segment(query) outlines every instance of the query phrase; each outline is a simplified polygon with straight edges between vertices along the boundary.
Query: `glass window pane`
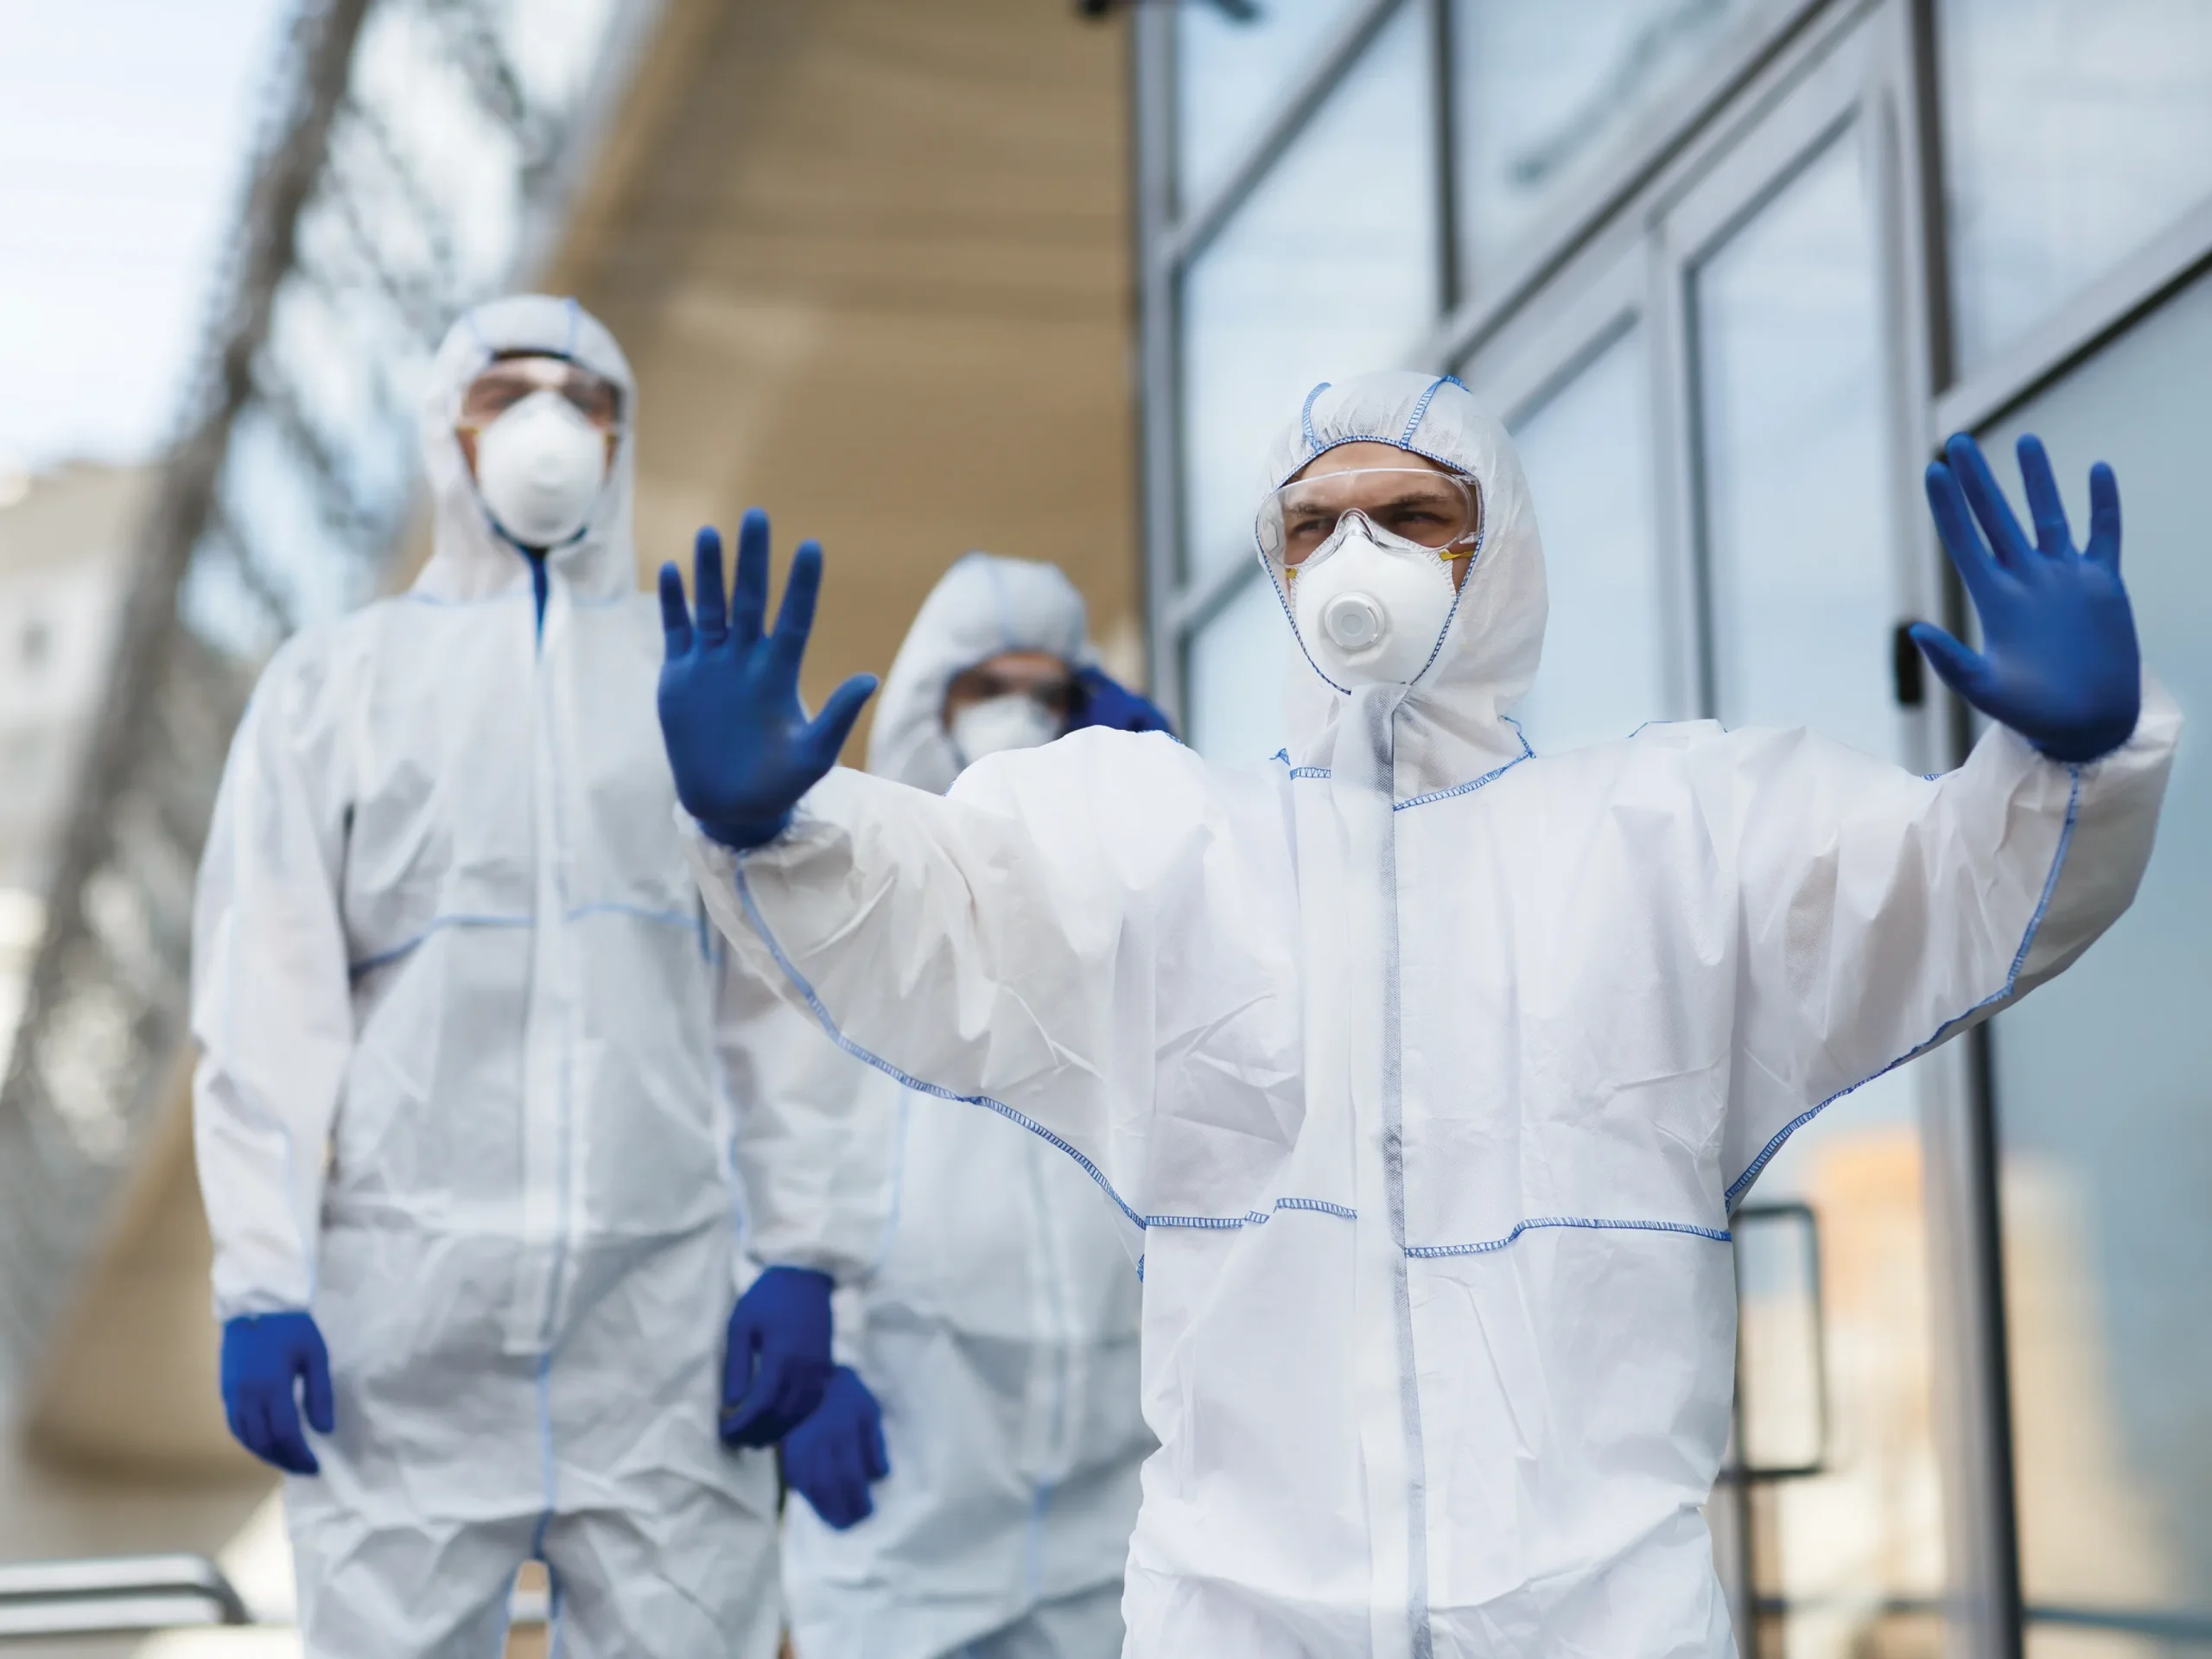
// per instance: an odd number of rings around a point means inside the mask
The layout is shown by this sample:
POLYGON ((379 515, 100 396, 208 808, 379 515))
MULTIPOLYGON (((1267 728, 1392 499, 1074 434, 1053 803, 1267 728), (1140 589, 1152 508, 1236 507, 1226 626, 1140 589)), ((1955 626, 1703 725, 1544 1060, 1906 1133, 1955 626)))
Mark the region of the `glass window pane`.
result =
POLYGON ((2212 10, 2199 0, 1941 0, 1937 10, 1952 278, 1960 365, 1968 369, 2009 345, 2087 283, 2103 273, 2212 191, 2212 10))
POLYGON ((1530 692, 1516 712, 1532 745, 1541 753, 1624 736, 1645 720, 1667 715, 1662 629, 1664 614, 1654 521, 1649 395, 1644 332, 1633 324, 1514 424, 1513 435, 1527 474, 1541 534, 1550 604, 1541 667, 1530 692))
POLYGON ((1426 34, 1420 8, 1408 6, 1373 43, 1300 138, 1185 276, 1182 311, 1186 565, 1198 573, 1254 555, 1252 525, 1267 444, 1317 381, 1402 364, 1432 325, 1437 311, 1437 222, 1426 34))
POLYGON ((1186 670, 1186 721, 1191 745, 1208 759, 1230 763, 1261 760, 1282 750, 1288 734, 1283 710, 1284 678, 1293 649, 1290 626, 1274 584, 1255 569, 1253 577, 1190 638, 1186 670))
POLYGON ((1526 0, 1454 0, 1452 15, 1454 139, 1458 165, 1463 281, 1476 292, 1522 251, 1547 219, 1625 154, 1660 113, 1688 78, 1783 6, 1773 0, 1586 0, 1574 5, 1531 4, 1526 0))
POLYGON ((1215 188, 1279 111, 1281 100, 1346 22, 1359 0, 1186 0, 1176 7, 1176 156, 1179 200, 1187 208, 1215 188))
POLYGON ((2086 519, 2086 473, 2101 457, 2117 469, 2126 517, 2124 564, 2145 659, 2192 721, 2175 764, 2152 862, 2133 907, 2081 962, 1993 1025, 2017 1482, 2024 1592, 2035 1605, 2193 1614, 2200 1641, 2212 1643, 2212 761, 2202 740, 2212 713, 2212 569, 2202 554, 2202 457, 2212 449, 2212 279, 2202 279, 1987 436, 2007 448, 2021 430, 2037 431, 2049 446, 2078 536, 2086 519))
MULTIPOLYGON (((1888 671, 1895 580, 1889 539, 1874 219, 1855 130, 1847 130, 1807 164, 1694 272, 1691 295, 1701 444, 1705 550, 1713 594, 1712 643, 1721 715, 1730 724, 1806 725, 1887 758, 1902 753, 1888 671)), ((1744 1220, 1776 1204, 1804 1203, 1817 1228, 1825 1419, 1820 1473, 1753 1486, 1751 1534, 1756 1592, 1782 1603, 1770 1651, 1828 1656, 1888 1650, 1883 1603, 1934 1604, 1945 1584, 1941 1487, 1933 1426, 1932 1306, 1916 1078, 1904 1069, 1867 1084, 1796 1131, 1747 1196, 1744 1220)), ((1806 1372, 1803 1288, 1785 1275, 1770 1284, 1747 1274, 1738 1311, 1743 1399, 1754 1439, 1794 1446, 1820 1426, 1806 1372)))
POLYGON ((1728 724, 1806 725, 1879 756, 1898 753, 1899 722, 1890 696, 1891 643, 1896 616, 1885 476, 1878 289, 1856 130, 1844 133, 1698 271, 1694 297, 1698 375, 1707 448, 1705 533, 1713 609, 1719 715, 1728 724))

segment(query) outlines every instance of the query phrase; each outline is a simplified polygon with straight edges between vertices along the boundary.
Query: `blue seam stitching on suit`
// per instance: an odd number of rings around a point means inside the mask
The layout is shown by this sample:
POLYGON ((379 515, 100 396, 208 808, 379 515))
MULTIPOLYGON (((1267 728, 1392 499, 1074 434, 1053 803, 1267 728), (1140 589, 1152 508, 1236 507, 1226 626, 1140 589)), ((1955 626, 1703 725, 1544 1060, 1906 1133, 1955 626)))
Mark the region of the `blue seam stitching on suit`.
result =
POLYGON ((1394 813, 1478 791, 1528 760, 1534 758, 1533 752, 1528 748, 1524 737, 1522 753, 1478 778, 1446 789, 1412 798, 1393 804, 1394 813))
POLYGON ((732 861, 734 885, 748 922, 830 1039, 845 1052, 897 1080, 904 1086, 938 1098, 984 1106, 1042 1138, 1071 1157, 1133 1224, 1141 1229, 1151 1224, 1126 1202, 1091 1160, 1056 1134, 1014 1109, 988 1096, 963 1094, 916 1078, 846 1037, 811 985, 790 960, 767 925, 751 892, 740 853, 732 861))
POLYGON ((1421 396, 1399 442, 1399 448, 1409 443, 1425 416, 1434 396, 1447 384, 1465 390, 1464 384, 1454 376, 1446 374, 1437 378, 1421 396))
POLYGON ((1750 1165, 1726 1190, 1723 1201, 1732 1206, 1738 1196, 1753 1182, 1792 1134, 1840 1099, 1929 1051, 1975 1015, 2011 996, 2055 892, 2069 848, 2077 817, 2081 792, 2082 766, 2071 764, 2069 797, 2059 840, 2041 894, 2009 969, 2004 985, 1961 1014, 1942 1024, 1931 1037, 1876 1071, 1823 1099, 1779 1129, 1750 1165))
MULTIPOLYGON (((943 1099, 987 1107, 1039 1137, 1074 1160, 1132 1223, 1143 1229, 1172 1228, 1206 1230, 1236 1230, 1249 1224, 1249 1217, 1146 1216, 1129 1206, 1091 1160, 1053 1132, 1014 1109, 986 1095, 964 1095, 916 1078, 853 1041, 842 1033, 817 992, 781 949, 759 908, 745 875, 741 857, 732 861, 734 887, 749 923, 826 1033, 839 1047, 916 1091, 943 1099)), ((1351 1219, 1353 1211, 1318 1199, 1291 1198, 1278 1200, 1275 1208, 1306 1210, 1351 1219)))
POLYGON ((1313 405, 1322 393, 1330 389, 1332 383, 1324 380, 1317 384, 1307 394, 1301 410, 1301 431, 1310 451, 1318 453, 1319 441, 1313 429, 1312 416, 1313 405))
POLYGON ((1695 1236, 1716 1242, 1731 1242, 1732 1231, 1681 1222, 1543 1216, 1517 1222, 1507 1234, 1491 1240, 1460 1244, 1408 1247, 1404 1252, 1409 1258, 1424 1259, 1492 1253, 1504 1249, 1529 1231, 1551 1229, 1659 1232, 1695 1236))
POLYGON ((1249 1211, 1242 1219, 1243 1224, 1262 1225, 1271 1220, 1274 1212, 1287 1210, 1317 1213, 1349 1220, 1357 1220, 1357 1211, 1351 1208, 1323 1200, 1299 1198, 1281 1198, 1274 1201, 1271 1211, 1249 1211))

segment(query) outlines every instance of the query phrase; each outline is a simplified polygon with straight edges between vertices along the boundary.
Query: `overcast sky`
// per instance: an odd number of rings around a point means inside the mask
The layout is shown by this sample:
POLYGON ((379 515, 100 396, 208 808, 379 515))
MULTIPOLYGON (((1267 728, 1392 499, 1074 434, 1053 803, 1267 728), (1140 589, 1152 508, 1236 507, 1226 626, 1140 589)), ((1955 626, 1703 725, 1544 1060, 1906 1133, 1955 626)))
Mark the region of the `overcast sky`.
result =
POLYGON ((0 0, 0 472, 79 456, 125 461, 147 454, 168 435, 207 299, 215 258, 231 225, 278 29, 292 7, 284 0, 0 0))

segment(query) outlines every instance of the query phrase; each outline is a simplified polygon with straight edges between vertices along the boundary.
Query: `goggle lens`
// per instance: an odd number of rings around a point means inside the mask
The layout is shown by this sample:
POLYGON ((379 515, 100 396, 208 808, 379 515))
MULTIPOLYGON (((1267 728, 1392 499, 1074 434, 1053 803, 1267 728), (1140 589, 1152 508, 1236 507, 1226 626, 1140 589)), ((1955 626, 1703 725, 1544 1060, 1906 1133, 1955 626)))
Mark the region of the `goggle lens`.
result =
POLYGON ((1479 496, 1471 480, 1460 476, 1414 468, 1360 468, 1297 480, 1274 493, 1262 508, 1257 529, 1262 551, 1282 569, 1295 569, 1328 541, 1346 513, 1359 511, 1378 529, 1439 554, 1472 539, 1480 529, 1479 496))

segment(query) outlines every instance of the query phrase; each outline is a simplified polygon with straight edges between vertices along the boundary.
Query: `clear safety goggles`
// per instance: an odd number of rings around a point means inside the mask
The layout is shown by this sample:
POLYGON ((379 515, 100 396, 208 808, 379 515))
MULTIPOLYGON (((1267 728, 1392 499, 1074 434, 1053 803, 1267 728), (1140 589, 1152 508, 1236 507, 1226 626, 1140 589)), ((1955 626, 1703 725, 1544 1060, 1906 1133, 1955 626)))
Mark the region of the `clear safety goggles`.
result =
POLYGON ((454 424, 461 431, 479 432, 527 397, 544 390, 555 391, 594 426, 611 434, 620 427, 623 414, 621 389, 604 376, 565 359, 544 355, 519 355, 494 360, 467 385, 461 395, 454 424))
POLYGON ((1450 560, 1470 552, 1482 529, 1480 493, 1473 479, 1422 468, 1375 467, 1352 469, 1296 480, 1269 494, 1258 514, 1256 531, 1262 552, 1285 574, 1294 574, 1329 541, 1347 513, 1359 512, 1376 528, 1450 560))

